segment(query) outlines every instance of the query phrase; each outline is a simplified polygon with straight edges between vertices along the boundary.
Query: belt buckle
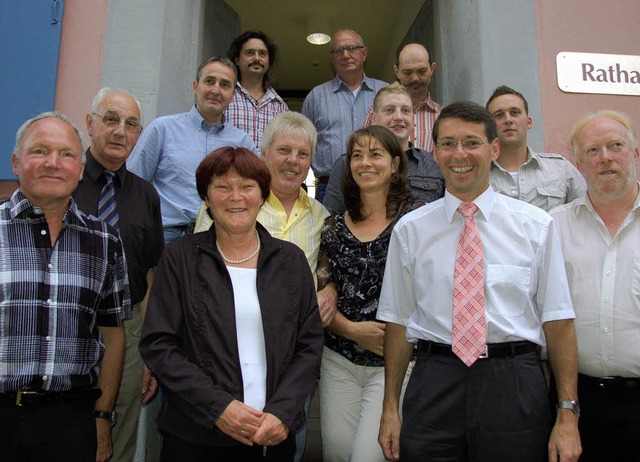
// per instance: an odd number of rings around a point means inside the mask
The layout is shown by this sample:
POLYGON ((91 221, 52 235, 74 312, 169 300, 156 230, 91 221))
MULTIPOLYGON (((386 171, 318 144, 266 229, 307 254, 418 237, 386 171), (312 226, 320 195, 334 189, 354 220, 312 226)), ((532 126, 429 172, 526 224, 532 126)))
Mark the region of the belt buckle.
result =
POLYGON ((478 358, 479 359, 488 359, 489 357, 489 352, 488 345, 485 350, 478 358))
POLYGON ((16 397, 15 404, 18 407, 23 407, 23 405, 22 400, 23 396, 37 395, 38 393, 37 391, 21 390, 16 393, 16 397))

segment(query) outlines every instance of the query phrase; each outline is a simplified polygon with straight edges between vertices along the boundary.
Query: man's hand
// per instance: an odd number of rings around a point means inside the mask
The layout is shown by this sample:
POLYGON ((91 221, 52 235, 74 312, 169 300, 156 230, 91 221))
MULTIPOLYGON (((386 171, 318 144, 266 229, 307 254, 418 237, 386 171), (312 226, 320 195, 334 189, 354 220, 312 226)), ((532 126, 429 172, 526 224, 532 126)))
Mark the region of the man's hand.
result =
POLYGON ((272 414, 268 413, 265 413, 261 426, 253 436, 254 443, 263 446, 273 446, 281 443, 288 437, 289 431, 288 427, 282 423, 282 421, 272 414))
POLYGON ((383 356, 384 339, 386 324, 374 321, 363 321, 359 322, 354 322, 352 325, 353 333, 350 338, 360 346, 380 356, 383 356))
POLYGON ((550 437, 548 446, 549 456, 549 462, 577 462, 582 451, 580 438, 578 430, 578 416, 574 414, 571 410, 562 409, 558 409, 558 415, 550 437))
POLYGON ((318 305, 323 327, 327 327, 331 322, 336 314, 337 306, 337 289, 335 283, 332 282, 321 290, 317 292, 317 297, 318 305))
POLYGON ((157 392, 158 388, 158 383, 156 378, 145 363, 143 369, 142 392, 142 398, 141 400, 142 404, 146 404, 154 398, 157 392))
POLYGON ((392 461, 396 461, 400 460, 400 451, 399 438, 401 427, 401 422, 397 411, 395 412, 383 412, 381 419, 378 440, 383 452, 385 459, 392 461))
POLYGON ((111 426, 111 421, 103 418, 96 418, 97 443, 96 462, 107 462, 112 456, 111 426))
POLYGON ((254 436, 263 423, 264 416, 263 412, 257 410, 237 400, 233 400, 225 409, 215 424, 219 429, 232 438, 248 446, 252 446, 254 442, 253 440, 254 436))

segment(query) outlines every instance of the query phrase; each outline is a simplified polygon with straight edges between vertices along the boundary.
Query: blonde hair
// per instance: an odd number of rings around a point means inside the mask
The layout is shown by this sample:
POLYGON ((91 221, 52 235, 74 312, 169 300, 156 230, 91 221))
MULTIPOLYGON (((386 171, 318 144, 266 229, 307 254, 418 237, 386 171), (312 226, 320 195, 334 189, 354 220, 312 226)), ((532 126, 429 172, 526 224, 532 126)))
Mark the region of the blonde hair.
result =
POLYGON ((571 131, 570 140, 574 157, 577 159, 578 149, 577 139, 586 125, 597 119, 609 119, 618 122, 626 128, 629 140, 632 144, 632 148, 637 147, 637 137, 635 125, 631 118, 627 115, 619 111, 611 110, 601 110, 596 112, 587 114, 580 118, 576 123, 571 131))

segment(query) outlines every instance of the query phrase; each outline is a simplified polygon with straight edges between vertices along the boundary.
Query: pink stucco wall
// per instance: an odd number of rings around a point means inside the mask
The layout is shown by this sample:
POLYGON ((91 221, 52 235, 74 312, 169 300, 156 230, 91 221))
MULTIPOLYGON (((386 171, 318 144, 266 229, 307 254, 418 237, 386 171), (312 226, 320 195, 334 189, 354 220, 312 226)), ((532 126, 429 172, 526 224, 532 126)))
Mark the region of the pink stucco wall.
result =
POLYGON ((108 9, 108 0, 66 0, 63 17, 58 74, 55 99, 55 110, 67 115, 86 133, 85 115, 89 112, 92 99, 101 86, 104 42, 108 9))
POLYGON ((556 55, 560 52, 576 52, 633 55, 640 55, 640 27, 640 3, 636 0, 617 0, 613 2, 603 2, 599 0, 564 0, 560 1, 536 0, 536 20, 539 60, 540 86, 545 144, 545 150, 570 156, 569 133, 574 124, 583 114, 603 109, 613 109, 625 112, 634 120, 636 124, 640 124, 640 96, 635 96, 565 93, 558 88, 556 73, 556 55))

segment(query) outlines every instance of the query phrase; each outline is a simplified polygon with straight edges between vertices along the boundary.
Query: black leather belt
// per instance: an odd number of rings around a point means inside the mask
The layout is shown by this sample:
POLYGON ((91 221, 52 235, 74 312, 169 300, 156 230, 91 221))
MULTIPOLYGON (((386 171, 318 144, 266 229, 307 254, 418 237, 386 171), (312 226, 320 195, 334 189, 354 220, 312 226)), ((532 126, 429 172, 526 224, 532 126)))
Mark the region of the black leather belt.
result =
POLYGON ((578 374, 578 379, 579 387, 585 385, 602 389, 614 389, 618 390, 625 389, 640 389, 640 378, 614 377, 594 377, 582 374, 578 374))
MULTIPOLYGON (((540 347, 532 342, 526 341, 513 341, 515 342, 496 343, 487 345, 487 351, 479 357, 482 359, 498 357, 515 356, 523 354, 535 352, 540 353, 540 347)), ((419 340, 417 347, 418 351, 439 355, 458 357, 453 351, 451 345, 439 343, 431 341, 419 340)))
POLYGON ((23 390, 16 392, 8 392, 0 393, 0 402, 13 404, 19 407, 33 407, 63 401, 82 401, 97 400, 101 395, 101 388, 83 388, 73 390, 61 391, 23 390))

